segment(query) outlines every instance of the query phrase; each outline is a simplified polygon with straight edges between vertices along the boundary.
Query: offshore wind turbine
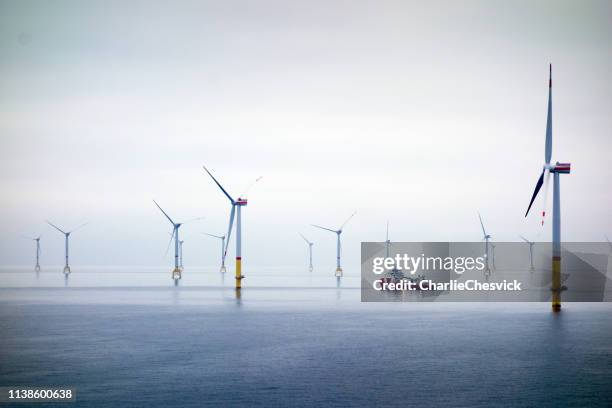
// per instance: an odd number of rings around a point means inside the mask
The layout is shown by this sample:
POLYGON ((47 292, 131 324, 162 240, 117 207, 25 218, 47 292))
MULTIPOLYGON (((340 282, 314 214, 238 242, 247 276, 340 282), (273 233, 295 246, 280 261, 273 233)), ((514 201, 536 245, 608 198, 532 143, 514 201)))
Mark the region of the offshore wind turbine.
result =
POLYGON ((226 272, 225 261, 225 255, 224 257, 225 249, 225 235, 221 236, 219 236, 207 233, 201 233, 221 240, 221 266, 220 270, 221 274, 226 272))
MULTIPOLYGON (((386 230, 385 250, 385 254, 386 258, 390 258, 390 248, 392 244, 392 243, 389 237, 389 221, 387 221, 386 230)), ((391 276, 397 279, 400 279, 404 277, 403 272, 399 269, 397 267, 393 267, 391 271, 391 276)))
POLYGON ((38 272, 40 271, 40 264, 39 262, 41 249, 40 251, 40 242, 41 236, 39 236, 35 238, 32 239, 36 242, 36 260, 35 271, 38 272))
POLYGON ((26 239, 33 240, 36 244, 35 249, 36 247, 35 258, 36 261, 34 270, 37 272, 41 271, 40 270, 40 266, 39 262, 40 254, 40 242, 41 236, 36 237, 22 236, 22 237, 26 239))
MULTIPOLYGON (((235 287, 237 290, 241 290, 241 281, 244 277, 241 269, 242 257, 241 253, 242 241, 241 208, 247 205, 247 199, 240 197, 246 193, 246 192, 240 196, 235 201, 211 173, 204 165, 204 169, 224 194, 229 200, 231 204, 231 209, 227 237, 227 243, 223 253, 223 262, 226 256, 234 220, 235 215, 236 217, 236 257, 235 280, 235 287)), ((247 190, 260 180, 263 177, 258 177, 247 189, 247 190)))
POLYGON ((556 312, 561 310, 561 293, 564 288, 561 285, 561 263, 560 198, 560 174, 570 174, 571 163, 563 163, 557 162, 551 166, 552 146, 552 67, 550 64, 549 69, 549 83, 548 106, 545 143, 544 162, 542 172, 538 180, 533 194, 525 215, 526 218, 529 213, 530 209, 542 186, 544 183, 543 201, 542 220, 541 222, 543 226, 546 212, 546 200, 550 175, 553 174, 553 207, 552 244, 552 309, 556 312))
POLYGON ((309 272, 312 272, 313 270, 312 255, 312 250, 314 243, 309 241, 303 234, 299 233, 299 234, 302 238, 307 244, 308 245, 309 265, 309 272))
POLYGON ((311 225, 317 228, 335 233, 337 236, 337 267, 335 272, 335 276, 339 278, 343 276, 343 271, 341 265, 341 235, 343 231, 344 226, 352 219, 356 212, 353 212, 343 224, 336 230, 324 227, 318 225, 312 224, 311 225))
POLYGON ((65 235, 65 265, 63 271, 66 277, 72 272, 69 265, 69 238, 71 233, 79 229, 88 224, 88 223, 82 224, 70 231, 65 231, 61 229, 57 226, 53 224, 49 221, 46 221, 48 224, 60 232, 65 235))
POLYGON ((529 246, 530 258, 530 270, 534 271, 533 256, 533 248, 536 242, 530 241, 521 235, 519 235, 522 240, 526 242, 529 246))
MULTIPOLYGON (((180 263, 179 261, 180 247, 179 230, 182 225, 187 222, 180 223, 174 222, 170 217, 161 207, 154 199, 153 201, 155 204, 172 225, 173 229, 167 249, 166 254, 173 239, 174 239, 175 254, 174 256, 175 260, 174 264, 175 264, 174 270, 172 272, 172 279, 174 280, 175 286, 178 286, 178 282, 182 277, 182 258, 180 263)), ((201 219, 201 217, 190 220, 186 222, 194 221, 201 219)))
POLYGON ((483 234, 483 239, 485 242, 485 257, 487 261, 486 264, 486 273, 490 273, 489 260, 489 242, 492 237, 491 235, 486 232, 482 219, 481 215, 478 211, 478 214, 483 234))

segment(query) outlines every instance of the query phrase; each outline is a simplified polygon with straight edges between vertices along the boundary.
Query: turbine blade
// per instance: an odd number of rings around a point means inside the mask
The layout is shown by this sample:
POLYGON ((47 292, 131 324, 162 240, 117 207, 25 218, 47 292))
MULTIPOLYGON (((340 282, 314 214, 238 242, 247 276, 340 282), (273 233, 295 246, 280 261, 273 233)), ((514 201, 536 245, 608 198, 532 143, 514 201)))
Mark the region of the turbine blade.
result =
POLYGON ((356 211, 352 213, 340 227, 339 230, 342 230, 345 225, 353 218, 356 213, 356 211))
POLYGON ((325 230, 335 233, 337 233, 337 231, 327 228, 313 224, 311 224, 311 226, 319 228, 325 230))
POLYGON ((519 235, 520 238, 527 243, 530 243, 530 241, 526 239, 526 238, 521 235, 519 235))
POLYGON ((532 207, 533 203, 539 192, 542 186, 544 178, 544 175, 545 171, 543 170, 536 184, 536 186, 525 215, 526 218, 531 208, 532 207))
POLYGON ((181 223, 182 225, 196 221, 201 220, 202 220, 206 217, 197 217, 183 222, 181 223))
POLYGON ((550 172, 549 170, 545 170, 544 185, 543 198, 542 205, 543 207, 541 215, 542 216, 541 225, 543 226, 544 224, 546 212, 547 204, 548 188, 550 176, 550 172))
POLYGON ((90 223, 88 222, 86 222, 82 224, 73 229, 74 230, 69 231, 69 233, 71 233, 87 225, 88 224, 90 223))
POLYGON ((64 234, 65 234, 67 233, 49 221, 47 220, 46 222, 53 227, 59 231, 64 234))
POLYGON ((478 214, 481 226, 483 233, 483 234, 486 238, 486 236, 487 235, 485 229, 481 216, 481 215, 478 211, 478 214))
POLYGON ((175 225, 175 223, 169 216, 159 205, 155 200, 153 200, 156 205, 160 210, 173 225, 175 225))
POLYGON ((301 233, 299 233, 299 234, 306 243, 310 244, 310 240, 309 242, 308 239, 301 233))
POLYGON ((210 172, 206 167, 207 166, 203 166, 204 169, 217 185, 228 198, 231 202, 233 205, 234 201, 234 200, 229 194, 223 187, 210 172))
POLYGON ((165 257, 167 256, 169 249, 175 234, 176 230, 176 228, 173 228, 173 230, 171 234, 170 235, 170 239, 167 245, 167 247, 164 256, 165 257))
POLYGON ((546 131, 545 154, 545 163, 549 164, 551 159, 552 153, 552 65, 550 65, 549 78, 549 88, 548 107, 547 120, 546 131))
POLYGON ((220 239, 224 238, 221 236, 219 236, 207 233, 203 233, 201 234, 206 235, 220 239))
POLYGON ((232 205, 229 222, 227 238, 224 252, 223 256, 223 260, 225 260, 230 240, 235 214, 235 205, 232 205))
POLYGON ((239 197, 243 197, 244 198, 250 189, 258 182, 263 178, 263 176, 259 176, 259 177, 249 184, 242 194, 241 193, 239 197))

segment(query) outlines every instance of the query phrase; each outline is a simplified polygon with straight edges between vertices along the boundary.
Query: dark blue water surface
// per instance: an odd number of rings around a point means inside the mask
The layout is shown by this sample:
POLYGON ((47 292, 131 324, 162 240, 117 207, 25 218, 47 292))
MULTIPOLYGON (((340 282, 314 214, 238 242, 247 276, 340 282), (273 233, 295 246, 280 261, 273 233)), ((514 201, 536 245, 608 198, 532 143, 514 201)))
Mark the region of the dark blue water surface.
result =
POLYGON ((612 306, 608 304, 567 304, 562 313, 552 314, 547 303, 515 304, 361 304, 356 289, 245 289, 240 300, 230 289, 164 288, 103 289, 83 288, 57 288, 53 289, 0 289, 0 385, 31 386, 68 385, 77 387, 77 403, 60 406, 98 407, 301 406, 484 406, 612 406, 612 306))

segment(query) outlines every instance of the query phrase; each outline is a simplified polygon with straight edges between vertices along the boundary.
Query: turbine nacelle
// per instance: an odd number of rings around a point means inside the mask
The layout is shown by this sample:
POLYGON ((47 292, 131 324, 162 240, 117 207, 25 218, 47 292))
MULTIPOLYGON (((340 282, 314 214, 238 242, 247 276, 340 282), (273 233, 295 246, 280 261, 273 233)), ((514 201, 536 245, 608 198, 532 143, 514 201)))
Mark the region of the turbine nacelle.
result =
POLYGON ((569 174, 571 170, 571 163, 562 163, 558 162, 549 170, 553 173, 569 174))

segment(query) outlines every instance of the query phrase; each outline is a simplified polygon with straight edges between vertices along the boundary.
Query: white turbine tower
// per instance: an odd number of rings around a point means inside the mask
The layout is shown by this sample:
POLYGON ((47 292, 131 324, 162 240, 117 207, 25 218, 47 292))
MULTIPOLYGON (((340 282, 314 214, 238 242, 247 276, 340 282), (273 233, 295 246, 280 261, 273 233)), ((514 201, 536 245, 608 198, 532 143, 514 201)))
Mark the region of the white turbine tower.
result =
POLYGON ((72 233, 77 230, 88 224, 88 223, 82 224, 70 231, 65 231, 53 224, 49 221, 46 221, 48 224, 60 232, 65 235, 65 264, 63 272, 67 277, 71 272, 69 264, 69 238, 72 233))
POLYGON ((561 292, 564 288, 561 285, 561 255, 560 212, 560 174, 570 174, 571 163, 558 163, 551 165, 552 147, 552 68, 550 65, 549 70, 549 85, 548 106, 545 143, 545 158, 542 172, 538 180, 526 213, 525 218, 529 213, 530 209, 542 186, 544 183, 542 221, 543 226, 546 212, 546 202, 550 173, 554 174, 553 185, 553 209, 552 242, 552 309, 556 312, 561 310, 561 292))
MULTIPOLYGON (((242 257, 241 253, 242 241, 242 235, 241 208, 247 205, 247 199, 240 196, 235 201, 204 165, 203 167, 206 172, 229 200, 231 204, 231 209, 227 237, 227 242, 223 254, 223 263, 226 256, 234 220, 235 215, 236 217, 236 257, 235 280, 235 288, 240 291, 241 288, 241 280, 245 277, 242 274, 241 265, 242 257)), ((263 177, 258 177, 247 189, 247 190, 260 180, 263 177)))
POLYGON ((389 238, 389 221, 387 221, 386 232, 386 239, 385 243, 386 253, 386 258, 389 258, 391 242, 389 238))
POLYGON ((317 228, 335 233, 337 236, 337 267, 335 272, 335 276, 339 278, 343 276, 343 271, 341 265, 341 235, 343 231, 344 226, 352 219, 356 212, 353 212, 345 222, 336 230, 324 227, 318 225, 312 224, 311 225, 317 228))
POLYGON ((483 234, 483 239, 485 242, 485 255, 484 253, 486 260, 486 269, 485 273, 490 273, 489 260, 489 242, 492 237, 491 235, 486 232, 481 216, 481 215, 478 211, 478 214, 483 234))
POLYGON ((224 257, 225 249, 225 236, 219 236, 207 233, 201 233, 221 240, 221 266, 220 270, 221 274, 226 272, 225 261, 225 255, 224 257))
POLYGON ((38 272, 40 271, 40 265, 39 261, 40 257, 40 241, 41 237, 39 236, 33 239, 36 243, 36 260, 35 271, 38 272))
POLYGON ((201 219, 201 217, 190 220, 186 222, 181 223, 177 223, 173 221, 170 217, 161 207, 154 199, 153 201, 155 204, 172 225, 173 229, 168 246, 166 252, 166 254, 172 241, 174 238, 175 254, 174 256, 175 260, 174 264, 175 266, 172 272, 172 278, 174 281, 175 286, 178 286, 178 282, 182 277, 182 264, 181 245, 179 237, 179 228, 185 223, 201 219), (178 258, 181 257, 181 260, 178 258))
POLYGON ((309 241, 303 234, 299 233, 299 234, 302 238, 307 244, 308 245, 309 265, 309 272, 312 272, 313 270, 312 255, 312 251, 314 243, 309 241))
POLYGON ((529 245, 530 259, 530 270, 532 271, 534 270, 533 257, 533 248, 536 242, 530 241, 521 235, 519 235, 521 239, 529 245))
POLYGON ((180 240, 179 243, 179 265, 181 270, 183 270, 183 246, 184 240, 180 240))

